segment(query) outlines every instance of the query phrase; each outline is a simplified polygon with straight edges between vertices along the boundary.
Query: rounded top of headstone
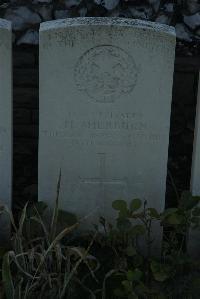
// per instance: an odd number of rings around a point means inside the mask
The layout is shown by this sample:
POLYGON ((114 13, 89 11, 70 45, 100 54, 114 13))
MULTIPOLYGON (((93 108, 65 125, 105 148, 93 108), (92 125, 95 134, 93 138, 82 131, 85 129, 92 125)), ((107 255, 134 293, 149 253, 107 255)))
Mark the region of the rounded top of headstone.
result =
POLYGON ((175 31, 174 27, 163 24, 153 22, 127 18, 109 17, 80 17, 76 18, 70 18, 50 21, 41 23, 40 26, 40 31, 43 31, 56 29, 69 27, 80 26, 118 26, 133 27, 147 30, 151 30, 161 32, 175 36, 175 31))
POLYGON ((4 19, 1 19, 0 17, 0 29, 12 30, 10 29, 12 29, 12 25, 11 22, 4 19))

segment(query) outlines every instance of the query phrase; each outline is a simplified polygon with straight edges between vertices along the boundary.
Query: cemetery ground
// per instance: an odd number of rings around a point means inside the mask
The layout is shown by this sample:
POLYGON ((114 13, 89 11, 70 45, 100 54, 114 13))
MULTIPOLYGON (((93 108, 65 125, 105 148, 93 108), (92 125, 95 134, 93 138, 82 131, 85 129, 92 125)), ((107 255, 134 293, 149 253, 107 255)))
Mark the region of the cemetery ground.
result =
MULTIPOLYGON (((176 139, 182 127, 179 122, 173 124, 173 102, 171 124, 171 96, 174 66, 175 38, 174 28, 145 21, 117 18, 92 18, 84 17, 53 21, 42 23, 40 29, 39 82, 39 123, 38 176, 38 202, 26 197, 25 204, 19 200, 21 208, 17 211, 1 205, 1 268, 1 297, 11 299, 39 298, 94 299, 156 299, 200 298, 200 264, 198 248, 200 221, 199 195, 184 190, 184 186, 189 190, 189 183, 192 154, 191 147, 186 155, 187 168, 180 174, 179 186, 174 178, 177 160, 173 158, 178 153, 181 146, 171 139, 176 139), (165 204, 165 189, 167 173, 167 203, 165 204), (169 133, 171 137, 168 156, 169 133), (196 257, 191 253, 195 248, 196 257)), ((0 106, 6 110, 0 109, 2 126, 1 133, 0 161, 3 165, 0 184, 1 195, 11 207, 11 144, 4 142, 11 139, 11 116, 12 108, 3 104, 3 96, 7 96, 6 103, 11 103, 11 54, 11 33, 11 25, 2 21, 0 35, 6 39, 0 46, 0 68, 4 77, 5 89, 0 85, 0 106)), ((198 121, 196 121, 195 158, 193 176, 197 178, 200 167, 198 157, 198 121)), ((199 181, 194 179, 196 189, 198 194, 199 181)), ((26 161, 22 161, 23 166, 27 166, 26 161)))
POLYGON ((200 262, 198 258, 193 258, 187 253, 186 242, 187 233, 191 228, 199 230, 200 208, 196 206, 199 201, 199 197, 194 197, 188 191, 182 194, 179 207, 166 209, 162 214, 139 199, 133 199, 128 206, 125 200, 115 200, 112 204, 113 209, 117 212, 116 225, 111 224, 102 216, 94 226, 93 230, 80 236, 77 232, 85 222, 87 217, 77 220, 76 215, 58 209, 59 202, 60 178, 58 186, 54 209, 50 211, 44 201, 33 204, 26 204, 16 221, 9 209, 2 208, 2 212, 7 214, 12 224, 12 240, 7 248, 1 247, 1 272, 2 276, 1 291, 1 298, 45 298, 61 298, 80 299, 84 298, 109 299, 125 298, 134 299, 138 298, 159 299, 186 298, 197 299, 200 295, 200 262), (162 255, 155 251, 155 241, 152 235, 152 227, 156 222, 161 224, 165 232, 162 247, 162 255))

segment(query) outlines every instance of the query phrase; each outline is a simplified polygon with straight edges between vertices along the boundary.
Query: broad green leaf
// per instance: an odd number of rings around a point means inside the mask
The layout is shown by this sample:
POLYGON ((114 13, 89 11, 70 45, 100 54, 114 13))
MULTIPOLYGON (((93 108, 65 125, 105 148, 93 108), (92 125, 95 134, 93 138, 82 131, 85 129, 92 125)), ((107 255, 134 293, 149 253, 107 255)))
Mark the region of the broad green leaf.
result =
POLYGON ((127 291, 125 292, 129 292, 128 293, 132 291, 132 283, 130 281, 126 280, 125 280, 123 282, 122 280, 122 285, 123 285, 125 290, 127 291))
POLYGON ((179 225, 183 223, 184 219, 184 218, 183 216, 176 213, 169 215, 166 219, 167 223, 171 225, 179 225))
POLYGON ((151 269, 154 277, 156 281, 163 282, 170 278, 171 273, 171 269, 168 265, 157 263, 159 262, 153 261, 151 263, 151 269))
POLYGON ((129 211, 127 209, 123 209, 119 211, 118 218, 128 218, 129 216, 129 211))
POLYGON ((126 253, 129 257, 133 256, 137 254, 136 249, 132 246, 128 246, 126 249, 126 253))
POLYGON ((3 258, 2 269, 2 278, 5 291, 7 299, 14 299, 15 297, 15 291, 12 279, 12 277, 10 269, 10 252, 9 252, 5 254, 3 258))
POLYGON ((143 225, 136 225, 132 227, 130 233, 130 234, 134 236, 135 235, 144 235, 146 232, 145 226, 143 225))
POLYGON ((115 200, 112 204, 113 209, 120 211, 124 211, 125 210, 126 212, 127 208, 127 204, 126 201, 122 200, 115 200))
POLYGON ((130 210, 133 212, 141 208, 142 204, 142 201, 141 200, 136 198, 137 199, 133 199, 130 204, 130 210))
POLYGON ((178 210, 178 208, 168 208, 170 209, 166 209, 161 215, 161 219, 163 220, 170 215, 176 213, 178 210))
POLYGON ((134 293, 128 295, 128 299, 138 299, 138 296, 134 293))
POLYGON ((139 281, 141 278, 142 277, 142 273, 139 269, 135 269, 134 271, 129 270, 127 273, 127 279, 130 281, 139 281))
POLYGON ((118 218, 117 221, 117 228, 121 231, 126 231, 130 230, 130 229, 132 225, 129 219, 118 218))
POLYGON ((149 208, 147 209, 151 218, 160 219, 160 215, 157 211, 157 210, 153 208, 149 208))
POLYGON ((128 282, 129 281, 133 281, 134 279, 134 272, 130 270, 129 270, 126 275, 127 277, 128 282))
POLYGON ((120 211, 121 215, 127 212, 127 205, 126 201, 121 199, 116 199, 118 200, 113 201, 112 206, 114 210, 120 211))

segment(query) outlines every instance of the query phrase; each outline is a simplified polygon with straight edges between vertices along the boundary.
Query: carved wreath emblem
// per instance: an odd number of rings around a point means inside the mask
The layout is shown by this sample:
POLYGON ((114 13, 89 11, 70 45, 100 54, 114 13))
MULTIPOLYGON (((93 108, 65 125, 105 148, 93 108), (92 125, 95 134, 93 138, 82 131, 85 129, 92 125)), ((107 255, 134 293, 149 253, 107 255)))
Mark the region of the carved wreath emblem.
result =
POLYGON ((126 94, 130 93, 133 89, 136 83, 137 77, 137 68, 132 56, 119 47, 108 45, 102 45, 90 49, 81 56, 78 61, 75 68, 75 79, 78 89, 84 92, 92 99, 97 102, 104 103, 111 103, 118 99, 122 94, 126 94))

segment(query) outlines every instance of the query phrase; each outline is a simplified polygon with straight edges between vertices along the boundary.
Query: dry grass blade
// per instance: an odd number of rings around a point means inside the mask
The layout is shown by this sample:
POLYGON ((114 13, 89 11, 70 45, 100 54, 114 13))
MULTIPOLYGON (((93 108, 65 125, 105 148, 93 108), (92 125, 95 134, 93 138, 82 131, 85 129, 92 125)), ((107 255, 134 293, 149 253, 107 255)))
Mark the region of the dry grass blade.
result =
POLYGON ((16 226, 14 218, 12 213, 7 206, 4 206, 4 212, 6 212, 9 216, 11 223, 16 233, 18 231, 17 226, 16 226))
MULTIPOLYGON (((32 275, 23 269, 19 263, 16 256, 14 257, 14 261, 16 265, 20 271, 20 272, 24 274, 24 276, 26 276, 28 278, 33 279, 33 275, 32 275)), ((39 278, 38 276, 37 278, 39 278)))
POLYGON ((48 255, 58 242, 59 242, 69 233, 78 227, 79 223, 74 224, 73 226, 65 228, 63 231, 58 234, 58 235, 53 241, 45 252, 42 257, 42 259, 35 273, 31 282, 31 287, 33 283, 36 278, 39 271, 45 261, 45 260, 48 255))
POLYGON ((24 280, 25 279, 21 278, 16 287, 15 294, 15 299, 22 299, 23 298, 22 295, 23 282, 24 280))
POLYGON ((98 270, 100 268, 100 264, 98 260, 93 256, 89 256, 91 255, 87 256, 87 259, 85 262, 90 272, 85 275, 82 280, 82 283, 91 275, 96 282, 98 283, 99 281, 95 275, 95 274, 98 270), (87 260, 91 260, 95 261, 97 264, 96 263, 96 267, 95 269, 91 269, 91 268, 87 260))
POLYGON ((22 211, 22 212, 19 223, 19 228, 17 232, 21 237, 23 230, 24 222, 26 218, 26 214, 28 203, 29 202, 27 202, 24 207, 22 211))
POLYGON ((92 258, 88 257, 88 253, 86 257, 84 257, 85 253, 84 251, 84 253, 77 247, 71 247, 70 250, 73 251, 78 254, 78 255, 82 260, 83 258, 83 261, 87 267, 89 271, 88 275, 87 276, 90 274, 91 274, 91 275, 97 283, 98 281, 95 275, 93 270, 91 268, 87 260, 88 258, 88 260, 92 258))
POLYGON ((57 265, 57 270, 60 274, 62 267, 62 261, 63 259, 62 254, 62 250, 60 244, 56 244, 55 248, 56 262, 57 260, 56 267, 57 265))
POLYGON ((65 281, 64 282, 63 290, 62 290, 61 294, 60 299, 63 299, 65 295, 66 291, 66 289, 68 285, 75 273, 79 266, 86 257, 87 256, 90 249, 96 237, 97 233, 96 233, 90 243, 87 249, 84 254, 81 259, 77 261, 74 267, 71 271, 69 275, 65 281))
POLYGON ((51 241, 55 238, 57 226, 58 216, 58 206, 60 190, 61 182, 61 171, 60 169, 59 177, 57 185, 57 192, 56 197, 55 206, 53 210, 53 214, 52 219, 50 231, 51 232, 50 239, 51 241))
MULTIPOLYGON (((113 275, 114 274, 119 272, 119 269, 113 269, 109 271, 105 276, 103 283, 102 295, 102 299, 106 299, 106 283, 107 279, 113 275)), ((120 272, 124 272, 125 274, 125 271, 120 270, 120 272)), ((109 299, 108 297, 107 299, 109 299)))
POLYGON ((44 223, 41 218, 39 214, 38 213, 39 218, 38 218, 34 216, 29 219, 32 220, 36 222, 41 225, 42 228, 46 238, 46 241, 49 247, 50 244, 48 234, 48 232, 44 223))
POLYGON ((14 285, 13 282, 10 268, 11 260, 10 262, 10 257, 13 257, 14 252, 9 252, 5 254, 3 258, 2 269, 2 275, 3 283, 5 290, 7 299, 14 299, 15 293, 14 285))

